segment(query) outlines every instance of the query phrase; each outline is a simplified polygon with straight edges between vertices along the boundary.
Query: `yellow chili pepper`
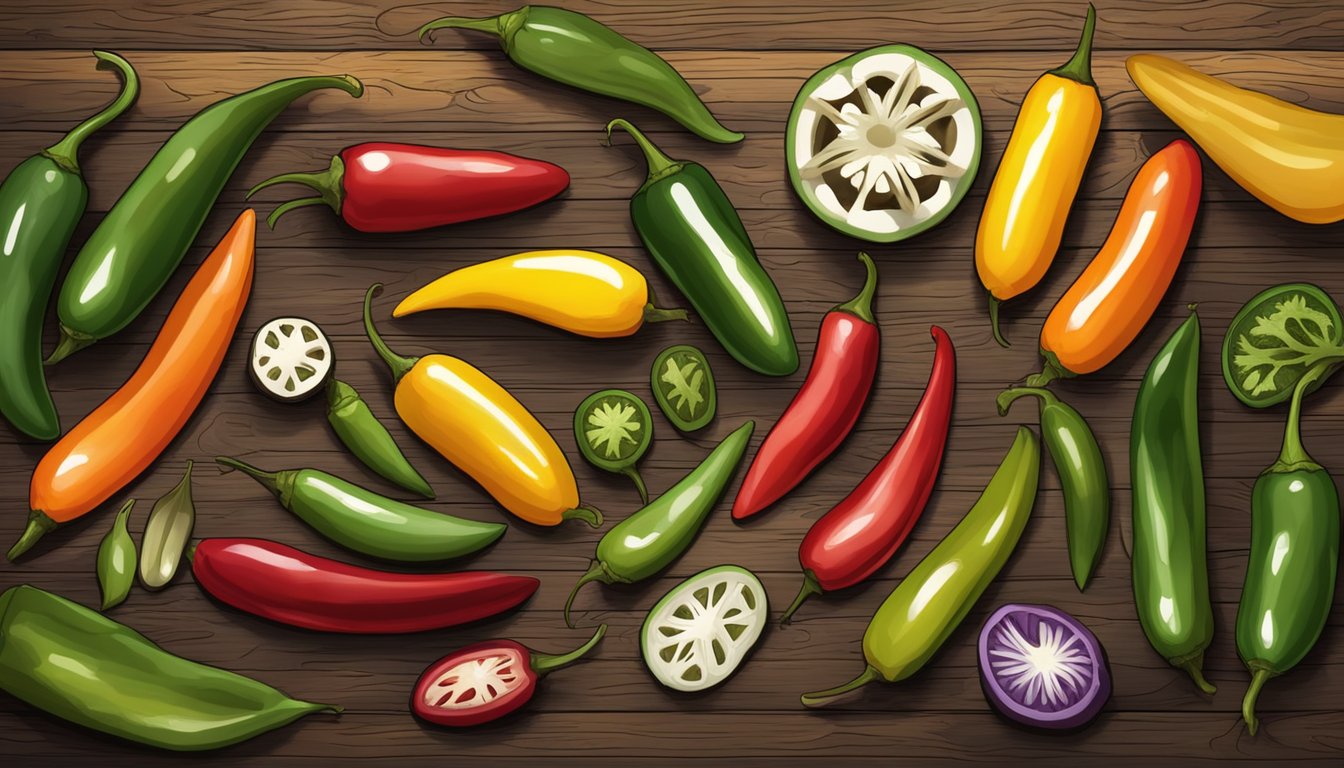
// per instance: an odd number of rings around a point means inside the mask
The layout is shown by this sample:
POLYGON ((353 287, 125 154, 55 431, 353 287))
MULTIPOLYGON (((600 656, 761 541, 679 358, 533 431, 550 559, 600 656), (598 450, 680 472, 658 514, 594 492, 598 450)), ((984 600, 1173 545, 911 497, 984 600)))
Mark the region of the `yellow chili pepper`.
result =
POLYGON ((1004 347, 1009 346, 998 328, 999 303, 1031 289, 1043 278, 1059 248, 1063 229, 1098 134, 1103 107, 1090 70, 1091 49, 1096 17, 1090 5, 1078 48, 1068 63, 1039 77, 1025 96, 1003 157, 993 180, 979 224, 975 246, 976 268, 987 293, 993 336, 1004 347))
POLYGON ((521 253, 462 268, 441 277, 409 295, 393 311, 394 318, 430 309, 460 308, 498 310, 520 315, 573 333, 596 338, 630 336, 645 323, 687 318, 686 310, 655 308, 645 276, 623 261, 598 252, 565 249, 521 253))
POLYGON ((1129 57, 1126 64, 1130 77, 1149 100, 1195 140, 1210 158, 1242 187, 1279 212, 1300 222, 1320 224, 1344 220, 1344 116, 1311 110, 1256 91, 1241 88, 1163 56, 1142 54, 1129 57))
POLYGON ((480 370, 458 358, 440 354, 408 359, 392 352, 377 333, 371 318, 372 298, 383 286, 375 283, 365 295, 363 317, 367 335, 380 356, 391 368, 396 384, 394 403, 399 417, 416 434, 490 493, 505 509, 524 520, 539 525, 552 526, 576 517, 596 528, 603 518, 597 509, 580 504, 575 478, 566 458, 555 441, 533 415, 504 388, 480 370))

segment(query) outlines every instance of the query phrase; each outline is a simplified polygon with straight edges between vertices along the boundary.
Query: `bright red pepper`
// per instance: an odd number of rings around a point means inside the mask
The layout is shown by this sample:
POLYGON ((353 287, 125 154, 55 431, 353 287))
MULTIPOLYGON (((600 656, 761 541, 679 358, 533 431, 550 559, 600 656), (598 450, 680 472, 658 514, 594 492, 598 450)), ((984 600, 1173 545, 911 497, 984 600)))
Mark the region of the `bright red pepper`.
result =
POLYGON ((934 325, 930 330, 936 344, 934 361, 927 388, 911 419, 891 450, 847 497, 814 524, 801 542, 799 558, 804 571, 804 585, 782 619, 785 624, 802 603, 813 594, 849 587, 871 576, 895 554, 918 520, 930 496, 939 473, 949 429, 955 383, 955 350, 945 330, 934 325))
POLYGON ((291 626, 315 630, 348 633, 404 633, 443 628, 475 621, 509 610, 527 600, 540 585, 536 578, 479 571, 448 573, 397 573, 369 569, 313 555, 276 542, 250 538, 213 538, 200 541, 189 554, 196 583, 214 598, 241 610, 291 626))
POLYGON ((515 212, 539 204, 563 192, 570 182, 565 169, 547 162, 494 151, 450 149, 407 144, 375 142, 351 146, 332 158, 329 169, 321 172, 281 174, 260 183, 249 192, 249 197, 265 187, 281 183, 303 183, 318 192, 319 196, 289 201, 279 206, 267 219, 272 229, 280 216, 297 207, 326 203, 354 229, 365 232, 401 232, 418 230, 515 212))
POLYGON ((513 640, 491 640, 465 647, 433 663, 420 676, 412 693, 411 710, 417 716, 435 724, 454 727, 475 725, 495 720, 520 708, 531 699, 542 676, 576 661, 596 646, 606 633, 607 625, 602 624, 585 644, 566 654, 550 656, 535 653, 513 640))
POLYGON ((871 309, 877 275, 873 261, 865 252, 858 255, 868 270, 864 286, 855 298, 834 308, 823 318, 812 364, 800 390, 765 439, 747 473, 732 509, 733 518, 740 521, 768 507, 792 490, 838 447, 852 430, 870 393, 878 365, 880 334, 871 309))

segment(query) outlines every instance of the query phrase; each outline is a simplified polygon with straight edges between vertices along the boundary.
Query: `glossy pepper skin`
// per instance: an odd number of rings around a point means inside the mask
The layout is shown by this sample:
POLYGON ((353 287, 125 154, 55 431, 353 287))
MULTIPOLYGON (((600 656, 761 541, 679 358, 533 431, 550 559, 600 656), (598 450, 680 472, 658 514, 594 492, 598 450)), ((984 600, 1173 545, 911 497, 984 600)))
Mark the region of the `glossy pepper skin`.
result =
POLYGON ((665 568, 689 548, 726 489, 743 457, 754 428, 754 422, 748 421, 728 435, 698 466, 662 495, 609 530, 599 542, 589 569, 578 581, 570 592, 564 608, 565 623, 572 627, 570 609, 579 590, 588 582, 597 581, 605 584, 634 583, 649 578, 665 568))
POLYGON ((231 175, 259 134, 294 100, 315 90, 335 88, 357 97, 363 94, 363 84, 348 75, 294 78, 278 81, 215 103, 190 119, 166 141, 109 211, 79 251, 62 284, 57 304, 61 340, 47 362, 52 364, 93 343, 117 333, 137 317, 168 281, 197 235, 231 175))
POLYGON ((1248 192, 1284 215, 1304 223, 1325 224, 1344 220, 1344 146, 1338 138, 1344 134, 1344 116, 1316 111, 1206 75, 1180 62, 1153 53, 1130 56, 1125 63, 1131 79, 1149 100, 1185 131, 1212 160, 1248 192))
POLYGON ((232 458, 218 456, 215 461, 223 467, 239 470, 248 475, 277 497, 281 505, 327 538, 352 551, 389 561, 414 563, 439 561, 463 556, 482 549, 497 541, 508 530, 505 524, 478 522, 427 510, 384 497, 325 472, 308 468, 267 472, 232 458))
POLYGON ((435 494, 423 477, 408 461, 392 436, 372 412, 368 405, 353 387, 338 379, 332 379, 327 388, 328 409, 327 419, 343 444, 364 464, 382 477, 427 499, 435 499, 435 494))
POLYGON ((552 436, 522 404, 489 376, 461 359, 439 354, 410 359, 396 355, 383 343, 372 323, 372 298, 383 287, 377 283, 367 290, 364 301, 364 326, 371 343, 392 372, 395 384, 394 406, 403 422, 441 455, 480 484, 503 507, 526 522, 551 527, 569 519, 581 519, 595 528, 603 519, 595 508, 580 505, 577 485, 569 463, 552 436))
POLYGON ((950 533, 901 582, 877 610, 863 637, 863 651, 867 666, 858 677, 842 686, 801 696, 803 705, 810 707, 819 706, 873 681, 899 682, 921 670, 955 630, 1010 557, 1019 540, 1033 509, 1039 474, 1040 450, 1036 437, 1027 427, 1019 427, 1014 443, 975 505, 950 533))
POLYGON ((1068 64, 1042 75, 1026 94, 1002 159, 994 177, 978 227, 975 245, 977 273, 987 291, 992 331, 999 344, 1008 346, 999 329, 999 304, 1033 288, 1046 273, 1060 247, 1063 230, 1098 135, 1103 108, 1090 68, 1092 39, 1095 26, 1095 11, 1090 5, 1079 46, 1068 64))
POLYGON ((32 586, 19 585, 0 593, 0 689, 58 718, 114 736, 165 750, 192 751, 215 749, 242 742, 316 712, 341 712, 341 707, 296 700, 259 681, 172 655, 133 629, 67 599, 32 586))
POLYGON ((595 338, 625 337, 634 334, 647 322, 688 319, 686 310, 657 308, 645 276, 625 262, 597 252, 574 249, 560 249, 520 253, 458 269, 418 289, 403 299, 393 311, 394 318, 434 309, 479 309, 500 311, 522 316, 575 334, 595 338))
POLYGON ((0 414, 25 435, 49 442, 60 435, 59 417, 47 387, 42 360, 42 328, 47 307, 68 244, 87 204, 88 192, 78 161, 78 152, 84 140, 123 113, 137 98, 140 83, 135 71, 127 61, 113 52, 93 51, 100 68, 116 68, 122 79, 121 91, 112 103, 74 128, 58 142, 21 163, 0 184, 0 303, 0 408, 0 414))
POLYGON ((648 177, 631 199, 631 216, 639 236, 659 266, 690 301, 697 314, 731 356, 749 368, 765 375, 786 376, 797 370, 799 360, 792 329, 777 288, 760 263, 749 236, 730 200, 709 172, 698 163, 669 159, 628 121, 619 118, 607 124, 608 141, 613 129, 619 127, 629 133, 643 151, 648 165, 648 177))
POLYGON ((203 539, 188 552, 197 584, 213 597, 240 610, 290 626, 319 631, 359 634, 407 633, 446 628, 482 619, 514 608, 528 599, 540 585, 536 578, 481 571, 446 573, 397 573, 369 569, 313 555, 276 542, 247 538, 203 539))
POLYGON ((750 466, 731 510, 734 521, 749 518, 784 497, 836 450, 852 430, 868 398, 876 374, 881 337, 871 306, 877 279, 876 266, 866 252, 858 255, 868 272, 862 291, 852 300, 833 308, 823 319, 812 363, 803 385, 765 439, 750 466))
POLYGON ((889 561, 904 542, 922 514, 939 475, 949 429, 956 378, 955 350, 945 330, 934 325, 930 330, 936 346, 934 361, 926 389, 908 424, 892 448, 848 496, 814 523, 800 544, 799 557, 805 583, 780 621, 786 623, 810 595, 851 587, 868 578, 889 561))
POLYGON ((92 511, 149 467, 178 434, 204 397, 222 363, 252 288, 254 258, 255 214, 247 208, 197 270, 174 305, 144 359, 128 380, 53 446, 38 463, 30 480, 28 524, 19 541, 7 553, 12 561, 54 528, 92 511))
POLYGON ((320 172, 280 174, 258 184, 247 194, 249 198, 265 187, 283 183, 298 183, 311 187, 319 196, 292 200, 281 205, 267 217, 271 228, 281 216, 297 207, 326 204, 355 230, 373 233, 414 231, 511 213, 535 206, 560 194, 568 187, 570 178, 563 168, 547 162, 496 151, 454 149, 386 142, 370 142, 349 147, 332 157, 328 170, 320 172))
POLYGON ((1047 389, 1025 387, 1014 387, 1000 394, 997 400, 999 415, 1006 415, 1011 403, 1022 396, 1033 396, 1040 400, 1040 424, 1043 440, 1059 475, 1064 496, 1068 547, 1071 568, 1078 590, 1083 591, 1095 568, 1105 543, 1110 517, 1110 491, 1106 466, 1100 447, 1088 423, 1078 412, 1047 389))
POLYGON ((1040 350, 1046 362, 1042 373, 1027 379, 1028 386, 1041 386, 1053 379, 1095 372, 1114 360, 1134 340, 1155 311, 1179 267, 1193 227, 1201 195, 1202 175, 1199 154, 1189 142, 1179 138, 1150 157, 1141 167, 1127 193, 1110 233, 1096 256, 1051 310, 1040 333, 1040 350))
POLYGON ((1200 327, 1197 314, 1192 313, 1155 356, 1141 384, 1132 420, 1130 457, 1133 500, 1132 585, 1139 621, 1153 648, 1176 667, 1185 670, 1201 690, 1211 695, 1216 689, 1202 677, 1203 655, 1213 636, 1213 612, 1208 584, 1204 482, 1199 437, 1197 390, 1200 327))
POLYGON ((549 79, 590 92, 646 106, 662 112, 702 138, 719 143, 737 143, 745 137, 721 125, 682 76, 660 56, 585 15, 560 8, 528 5, 508 13, 486 18, 446 17, 427 23, 418 32, 421 40, 437 29, 456 28, 485 32, 497 36, 506 55, 518 66, 549 79))

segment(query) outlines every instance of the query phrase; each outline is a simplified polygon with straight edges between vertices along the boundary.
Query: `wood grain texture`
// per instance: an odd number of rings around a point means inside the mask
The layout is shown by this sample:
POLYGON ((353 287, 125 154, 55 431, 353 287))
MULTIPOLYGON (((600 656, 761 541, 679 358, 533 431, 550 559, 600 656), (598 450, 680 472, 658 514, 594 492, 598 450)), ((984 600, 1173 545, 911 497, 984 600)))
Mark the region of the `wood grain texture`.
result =
MULTIPOLYGON (((445 31, 427 48, 405 33, 438 14, 496 14, 512 3, 215 0, 64 1, 0 9, 0 169, 8 170, 108 100, 116 86, 86 52, 95 46, 124 52, 144 78, 138 105, 87 144, 81 160, 91 186, 90 209, 73 241, 79 245, 170 132, 198 110, 227 95, 283 76, 351 72, 368 86, 362 100, 326 92, 301 99, 258 138, 172 281, 128 329, 47 371, 66 428, 108 396, 135 368, 190 274, 238 213, 249 186, 277 172, 324 167, 330 154, 356 142, 381 139, 510 151, 564 164, 573 184, 558 200, 503 219, 397 236, 359 235, 324 208, 297 211, 259 235, 256 285, 238 337, 206 401, 156 465, 117 496, 143 500, 130 525, 138 537, 149 507, 194 459, 199 536, 267 536, 327 556, 376 565, 319 538, 246 477, 213 471, 211 457, 232 454, 268 468, 314 466, 397 496, 342 449, 324 420, 322 402, 281 406, 256 393, 246 374, 246 338, 271 316, 299 313, 320 323, 334 339, 339 377, 355 385, 439 493, 428 509, 513 524, 497 546, 448 566, 532 573, 543 586, 519 611, 464 628, 400 637, 336 637, 287 629, 207 599, 185 574, 160 594, 137 590, 112 614, 175 653, 257 677, 294 695, 347 707, 192 762, 272 766, 489 764, 660 768, 695 761, 751 768, 827 761, 838 765, 1057 763, 1063 765, 1339 765, 1344 754, 1344 589, 1338 589, 1324 638, 1295 672, 1269 683, 1261 700, 1265 731, 1251 738, 1237 720, 1246 677, 1230 637, 1249 547, 1251 483, 1278 450, 1284 410, 1250 411, 1228 394, 1218 367, 1222 332, 1245 299, 1272 282, 1307 279, 1344 298, 1339 226, 1299 225, 1263 207, 1208 162, 1197 232, 1176 281, 1144 334, 1106 370, 1059 386, 1098 432, 1114 488, 1112 529, 1094 582, 1079 594, 1069 573, 1059 479, 1046 461, 1036 507, 1018 553, 927 670, 899 686, 876 686, 829 712, 802 711, 797 694, 852 678, 863 666, 859 640, 875 607, 973 504, 1032 405, 998 416, 993 395, 1040 366, 1033 341, 1052 304, 1096 252, 1139 165, 1180 133, 1130 84, 1122 62, 1133 52, 1160 49, 1211 73, 1314 108, 1344 113, 1344 5, 1323 0, 1100 1, 1095 73, 1106 107, 1103 131, 1056 263, 1036 290, 1004 307, 1011 350, 992 342, 970 252, 976 220, 1022 95, 1040 73, 1061 63, 1076 41, 1082 4, 1061 0, 796 3, 690 0, 645 4, 577 0, 565 6, 591 14, 668 56, 727 125, 749 133, 742 145, 721 148, 695 139, 659 115, 534 78, 510 64, 486 37, 445 31), (909 41, 935 51, 963 74, 979 98, 986 128, 982 171, 961 209, 941 227, 898 246, 872 248, 882 275, 876 306, 884 350, 871 403, 844 448, 777 507, 738 527, 721 504, 691 551, 649 583, 617 589, 590 584, 575 603, 581 630, 566 631, 558 611, 602 533, 574 524, 547 530, 516 522, 396 420, 388 379, 359 327, 359 300, 369 283, 387 284, 375 305, 388 343, 404 353, 448 352, 477 364, 533 410, 570 457, 584 498, 618 521, 638 507, 629 481, 586 466, 571 435, 572 409, 592 390, 617 385, 649 398, 648 365, 663 346, 693 342, 707 351, 719 384, 720 415, 706 430, 682 439, 657 415, 654 447, 640 465, 652 492, 668 488, 742 420, 756 419, 755 449, 802 381, 823 313, 858 289, 857 242, 825 229, 794 198, 782 164, 784 120, 800 83, 816 69, 868 44, 909 41), (506 315, 450 311, 387 319, 396 300, 445 271, 512 252, 545 247, 596 247, 640 267, 666 305, 684 303, 639 246, 625 202, 643 178, 642 159, 627 139, 603 147, 600 125, 618 113, 635 119, 670 154, 706 164, 736 205, 789 308, 805 370, 768 380, 737 366, 697 322, 651 326, 626 339, 590 341, 506 315), (789 627, 769 627, 752 658, 728 684, 700 696, 677 696, 657 685, 641 664, 637 636, 647 608, 689 574, 731 561, 758 572, 777 611, 798 589, 797 544, 807 528, 860 480, 898 437, 928 378, 933 322, 947 329, 958 349, 959 385, 944 468, 926 513, 900 554, 868 584, 812 601, 789 627), (1130 513, 1128 435, 1133 400, 1147 363, 1193 302, 1204 327, 1200 384, 1209 527, 1209 569, 1218 630, 1204 665, 1219 693, 1206 698, 1148 646, 1134 616, 1126 548, 1130 513), (1098 723, 1080 734, 1045 737, 1013 728, 991 715, 980 691, 972 642, 984 617, 1005 601, 1053 603, 1082 619, 1107 647, 1116 692, 1098 723), (409 690, 422 668, 458 646, 508 636, 546 653, 566 649, 598 621, 612 629, 590 660, 548 679, 527 711, 490 727, 452 733, 418 723, 405 711, 409 690)), ((17 765, 177 766, 183 760, 73 728, 0 692, 0 757, 17 765)), ((114 511, 114 503, 49 536, 20 563, 0 563, 0 589, 26 581, 95 605, 94 553, 114 511)), ((0 424, 1 542, 21 529, 29 473, 45 449, 0 424)), ((1330 385, 1309 400, 1303 439, 1325 467, 1344 468, 1344 390, 1330 385)), ((277 186, 254 201, 261 212, 303 190, 277 186)))

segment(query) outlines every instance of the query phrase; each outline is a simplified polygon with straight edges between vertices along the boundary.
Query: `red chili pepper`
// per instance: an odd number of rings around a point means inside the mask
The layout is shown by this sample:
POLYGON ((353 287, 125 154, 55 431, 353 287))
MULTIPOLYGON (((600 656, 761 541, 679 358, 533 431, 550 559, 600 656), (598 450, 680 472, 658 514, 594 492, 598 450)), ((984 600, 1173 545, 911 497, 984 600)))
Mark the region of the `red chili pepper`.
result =
POLYGON ((404 633, 443 628, 471 622, 509 610, 527 600, 540 585, 536 578, 479 571, 448 573, 398 573, 373 570, 309 554, 277 542, 250 538, 213 538, 200 541, 189 554, 196 582, 211 596, 238 609, 285 624, 313 630, 349 633, 404 633))
POLYGON ((247 196, 276 183, 303 183, 318 192, 320 196, 289 201, 279 206, 266 220, 273 229, 277 218, 294 208, 325 203, 355 229, 364 232, 397 232, 412 231, 515 212, 548 200, 564 191, 570 182, 567 172, 555 164, 494 151, 449 149, 407 144, 374 142, 351 146, 332 158, 328 171, 281 174, 259 183, 247 196))
POLYGON ((869 395, 877 369, 880 335, 871 310, 877 275, 873 261, 865 252, 858 255, 868 270, 864 286, 855 298, 834 308, 823 318, 814 358, 802 387, 765 439, 747 473, 732 509, 733 518, 740 521, 768 507, 793 489, 840 445, 852 430, 869 395))
POLYGON ((955 350, 945 330, 935 325, 930 330, 936 344, 934 361, 927 388, 911 419, 891 450, 847 497, 814 524, 801 542, 799 559, 804 571, 803 587, 781 620, 784 624, 810 595, 845 588, 863 581, 885 564, 903 543, 925 507, 939 472, 949 429, 955 382, 955 350))
POLYGON ((520 708, 533 697, 539 678, 579 659, 596 646, 606 633, 607 625, 602 624, 585 644, 566 654, 552 656, 533 653, 526 647, 512 640, 490 640, 463 648, 442 658, 427 668, 419 678, 412 694, 411 709, 415 715, 435 724, 447 726, 471 726, 495 720, 520 708))

